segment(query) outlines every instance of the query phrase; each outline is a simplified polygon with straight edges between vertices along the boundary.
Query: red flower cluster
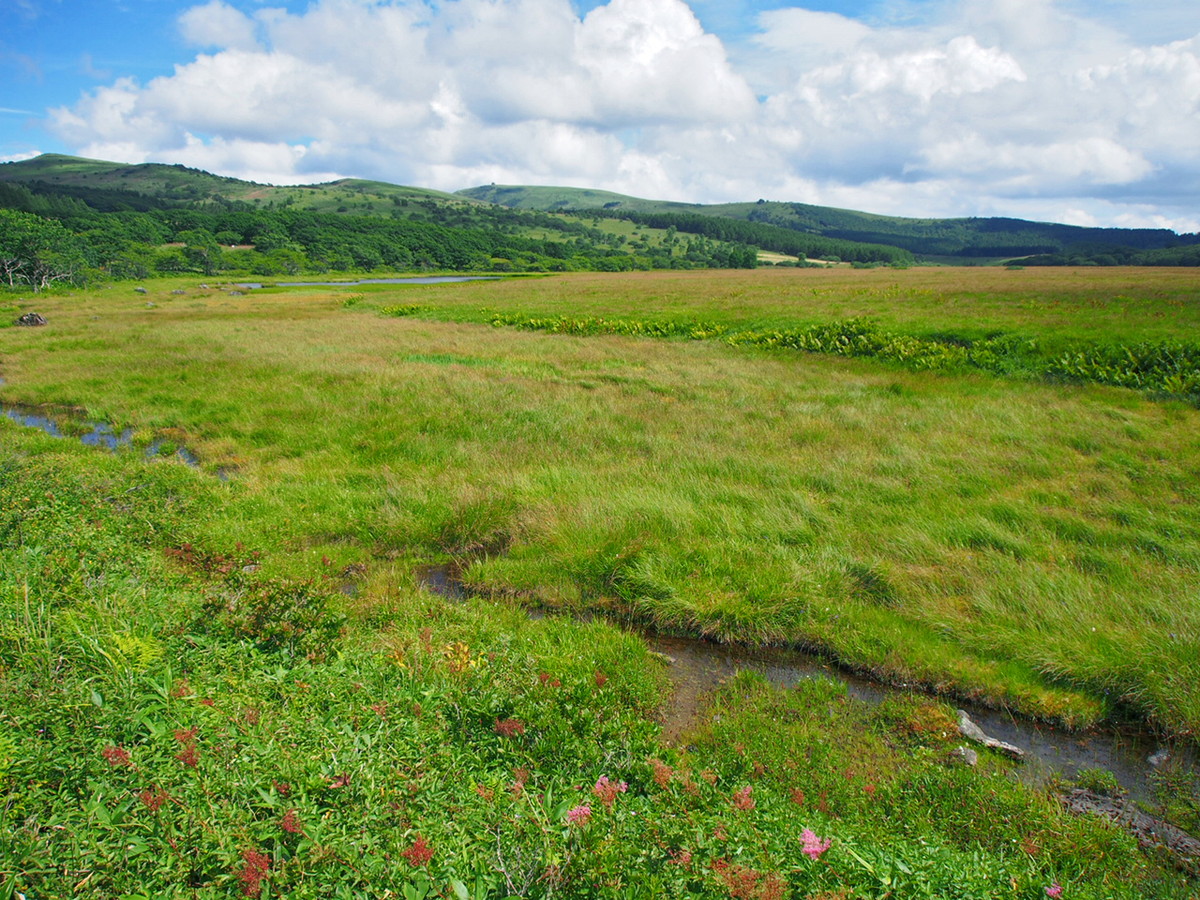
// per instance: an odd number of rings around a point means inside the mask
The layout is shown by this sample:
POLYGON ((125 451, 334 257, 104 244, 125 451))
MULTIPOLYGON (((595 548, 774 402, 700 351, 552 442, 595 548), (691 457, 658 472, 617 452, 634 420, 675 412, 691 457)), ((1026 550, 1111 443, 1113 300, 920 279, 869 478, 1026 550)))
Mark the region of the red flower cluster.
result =
POLYGON ((431 860, 434 854, 427 842, 422 836, 418 835, 410 848, 400 853, 412 866, 417 867, 425 865, 431 860))
POLYGON ((303 829, 298 820, 297 809, 289 809, 281 821, 280 826, 283 831, 293 834, 303 834, 303 829))
POLYGON ((175 740, 183 747, 176 755, 176 759, 188 767, 195 768, 199 760, 196 741, 198 729, 194 728, 177 730, 174 735, 175 740))
POLYGON ((749 811, 755 809, 756 803, 752 797, 752 786, 746 786, 734 792, 733 799, 733 804, 736 809, 744 811, 749 811))
POLYGON ((109 765, 115 767, 121 767, 132 766, 132 759, 129 751, 121 747, 113 745, 105 748, 100 752, 109 765))
POLYGON ((510 718, 502 720, 498 718, 495 720, 494 729, 495 733, 503 737, 511 737, 525 734, 525 725, 520 720, 510 718))
POLYGON ((170 799, 170 795, 161 787, 157 787, 153 791, 148 788, 142 791, 139 795, 140 800, 151 812, 156 812, 170 799))
POLYGON ((513 797, 519 798, 523 793, 531 771, 526 767, 521 766, 513 770, 514 780, 509 789, 513 797))
POLYGON ((599 778, 593 788, 593 794, 598 797, 606 809, 611 809, 615 802, 617 795, 627 791, 627 782, 613 782, 605 775, 599 778))
POLYGON ((242 892, 245 897, 258 897, 261 891, 261 883, 266 877, 270 867, 270 857, 254 849, 248 849, 242 855, 243 865, 238 874, 238 878, 242 885, 242 892))
POLYGON ((662 761, 655 759, 651 759, 650 764, 653 770, 653 781, 661 788, 667 787, 673 777, 674 771, 672 767, 662 761))

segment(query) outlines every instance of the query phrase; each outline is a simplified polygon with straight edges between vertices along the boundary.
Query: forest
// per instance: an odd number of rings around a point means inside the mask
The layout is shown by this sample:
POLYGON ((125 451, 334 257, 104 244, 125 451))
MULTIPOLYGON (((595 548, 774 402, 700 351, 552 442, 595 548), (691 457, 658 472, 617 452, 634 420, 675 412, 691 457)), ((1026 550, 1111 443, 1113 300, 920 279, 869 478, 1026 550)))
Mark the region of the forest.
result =
POLYGON ((180 274, 280 277, 308 274, 398 271, 546 272, 755 267, 758 249, 745 243, 692 234, 678 240, 630 243, 626 237, 590 226, 578 217, 394 197, 381 213, 372 201, 329 211, 307 208, 290 200, 266 205, 206 194, 194 199, 104 187, 84 187, 37 180, 26 183, 0 182, 0 277, 10 286, 45 287, 54 282, 85 283, 96 278, 137 279, 180 274))

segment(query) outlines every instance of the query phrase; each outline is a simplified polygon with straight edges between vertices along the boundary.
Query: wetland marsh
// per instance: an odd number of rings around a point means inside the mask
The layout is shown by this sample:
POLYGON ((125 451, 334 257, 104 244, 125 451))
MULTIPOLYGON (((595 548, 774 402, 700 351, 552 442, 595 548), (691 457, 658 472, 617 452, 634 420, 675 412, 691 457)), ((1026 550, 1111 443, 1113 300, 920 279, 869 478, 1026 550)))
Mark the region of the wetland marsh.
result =
MULTIPOLYGON (((787 270, 756 272, 642 273, 426 285, 269 288, 243 296, 181 280, 136 295, 125 285, 38 297, 49 327, 0 330, 0 401, 26 410, 72 408, 120 433, 173 435, 200 467, 150 465, 136 453, 104 454, 1 421, 4 558, 0 677, 10 698, 0 728, 7 819, 0 891, 50 893, 78 884, 107 897, 183 883, 214 897, 255 885, 292 896, 355 896, 410 889, 417 896, 631 896, 648 884, 661 896, 881 896, 1013 896, 1036 897, 1057 882, 1081 896, 1187 896, 1186 876, 1098 819, 1070 817, 1047 792, 1004 777, 1010 764, 985 752, 978 770, 953 763, 955 697, 1076 730, 1130 721, 1186 745, 1200 730, 1200 417, 1192 396, 960 368, 918 371, 902 362, 736 344, 726 332, 767 332, 866 318, 892 333, 955 347, 1002 337, 1034 342, 1047 359, 1067 348, 1192 341, 1200 310, 1198 276, 1179 270, 787 270), (640 638, 600 621, 528 620, 517 606, 597 614, 683 638, 816 649, 849 670, 928 691, 869 707, 822 678, 784 690, 751 673, 734 676, 705 701, 684 747, 661 743, 656 714, 671 680, 640 638), (720 325, 699 335, 564 334, 505 325, 550 316, 720 325), (455 560, 472 596, 453 603, 421 590, 418 571, 455 560), (827 854, 807 855, 795 837, 806 827, 834 840, 827 854)), ((1195 776, 1171 766, 1151 778, 1146 801, 1193 833, 1200 822, 1195 776)))

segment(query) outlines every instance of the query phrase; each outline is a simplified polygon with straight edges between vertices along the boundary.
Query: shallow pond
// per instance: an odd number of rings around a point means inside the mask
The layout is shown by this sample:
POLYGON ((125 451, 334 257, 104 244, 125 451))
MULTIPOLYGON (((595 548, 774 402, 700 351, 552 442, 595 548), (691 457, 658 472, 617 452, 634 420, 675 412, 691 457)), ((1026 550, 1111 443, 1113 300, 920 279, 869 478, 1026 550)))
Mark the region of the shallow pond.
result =
MULTIPOLYGON (((133 447, 133 432, 130 428, 117 433, 109 423, 85 421, 69 427, 65 424, 70 420, 51 418, 38 409, 10 404, 0 404, 0 414, 23 426, 37 428, 54 437, 78 440, 85 445, 99 447, 113 451, 133 447)), ((188 449, 180 446, 169 452, 164 449, 169 444, 163 439, 155 439, 142 450, 147 459, 164 459, 173 458, 197 469, 200 465, 199 459, 188 449)))

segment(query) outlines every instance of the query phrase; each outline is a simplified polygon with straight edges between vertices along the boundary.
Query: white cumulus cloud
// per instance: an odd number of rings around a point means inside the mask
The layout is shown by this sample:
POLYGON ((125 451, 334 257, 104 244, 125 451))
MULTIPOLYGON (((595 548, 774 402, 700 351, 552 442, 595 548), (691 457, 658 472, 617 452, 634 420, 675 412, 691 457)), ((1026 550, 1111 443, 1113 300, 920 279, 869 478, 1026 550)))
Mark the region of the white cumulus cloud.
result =
POLYGON ((723 39, 705 29, 692 6, 714 15, 709 0, 607 0, 581 16, 569 0, 314 0, 301 13, 244 0, 209 0, 180 15, 179 34, 195 50, 173 73, 141 84, 125 76, 88 92, 72 105, 51 111, 52 128, 80 154, 132 161, 157 159, 285 184, 351 174, 448 189, 495 181, 574 184, 698 202, 770 197, 916 215, 1023 214, 1074 221, 1192 222, 1200 186, 1200 36, 1184 33, 1157 39, 1188 20, 1166 10, 1171 0, 1149 0, 1121 15, 1125 0, 1112 0, 1094 14, 1078 0, 965 0, 961 3, 910 2, 905 19, 856 19, 795 5, 758 14, 749 33, 723 39), (1154 28, 1120 28, 1141 9, 1154 28))

